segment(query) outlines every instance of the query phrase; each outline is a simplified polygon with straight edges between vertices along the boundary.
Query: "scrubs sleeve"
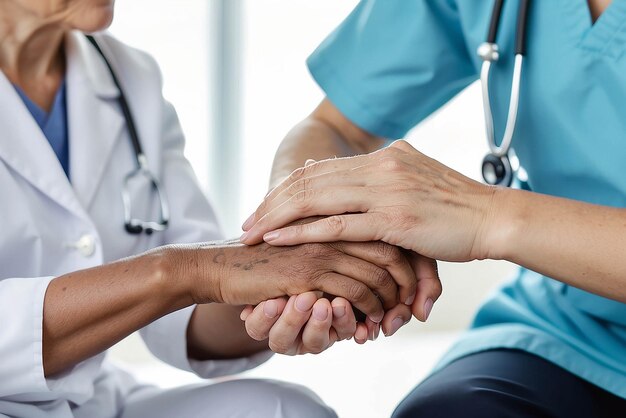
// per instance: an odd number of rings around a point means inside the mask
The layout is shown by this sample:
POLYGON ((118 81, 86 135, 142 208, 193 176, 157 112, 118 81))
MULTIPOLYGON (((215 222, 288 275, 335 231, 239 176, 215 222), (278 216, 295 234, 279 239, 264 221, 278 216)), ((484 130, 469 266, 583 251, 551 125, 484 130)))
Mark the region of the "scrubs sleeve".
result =
MULTIPOLYGON (((170 227, 164 234, 166 244, 212 241, 223 238, 213 208, 201 190, 190 164, 184 156, 184 137, 174 109, 169 103, 164 102, 163 117, 163 128, 164 148, 162 172, 162 184, 167 195, 171 213, 170 227)), ((237 373, 255 367, 270 358, 272 353, 268 350, 249 357, 229 360, 196 361, 188 358, 186 332, 195 305, 163 317, 142 329, 140 334, 151 352, 161 360, 180 369, 192 372, 203 378, 213 377, 237 373)))
POLYGON ((330 100, 348 119, 369 133, 386 138, 401 138, 412 128, 477 78, 477 71, 470 57, 454 0, 362 0, 345 20, 315 51, 307 61, 311 74, 330 100))

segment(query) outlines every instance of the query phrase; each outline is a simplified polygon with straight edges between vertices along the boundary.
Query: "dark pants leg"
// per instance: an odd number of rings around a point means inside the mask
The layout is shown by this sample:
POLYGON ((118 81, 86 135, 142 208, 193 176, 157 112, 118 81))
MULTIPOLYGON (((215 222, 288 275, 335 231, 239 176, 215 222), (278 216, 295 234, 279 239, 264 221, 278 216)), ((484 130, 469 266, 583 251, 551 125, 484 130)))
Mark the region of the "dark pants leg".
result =
POLYGON ((467 356, 453 362, 428 378, 414 389, 399 405, 394 413, 392 418, 437 417, 447 418, 462 417, 498 418, 515 417, 552 417, 565 418, 622 417, 626 416, 626 400, 609 393, 573 375, 567 371, 537 356, 518 350, 491 350, 467 356))

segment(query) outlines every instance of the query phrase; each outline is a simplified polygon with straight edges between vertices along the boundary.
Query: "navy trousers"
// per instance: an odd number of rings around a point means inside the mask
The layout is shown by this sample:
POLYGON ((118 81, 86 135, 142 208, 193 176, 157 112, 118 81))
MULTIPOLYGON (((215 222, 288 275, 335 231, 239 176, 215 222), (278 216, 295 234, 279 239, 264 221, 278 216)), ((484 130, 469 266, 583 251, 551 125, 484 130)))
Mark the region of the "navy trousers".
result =
POLYGON ((626 417, 626 400, 610 393, 537 356, 518 350, 491 350, 460 358, 429 377, 416 387, 396 408, 392 418, 438 417, 445 418, 463 417, 467 418, 548 417, 563 418, 626 417))

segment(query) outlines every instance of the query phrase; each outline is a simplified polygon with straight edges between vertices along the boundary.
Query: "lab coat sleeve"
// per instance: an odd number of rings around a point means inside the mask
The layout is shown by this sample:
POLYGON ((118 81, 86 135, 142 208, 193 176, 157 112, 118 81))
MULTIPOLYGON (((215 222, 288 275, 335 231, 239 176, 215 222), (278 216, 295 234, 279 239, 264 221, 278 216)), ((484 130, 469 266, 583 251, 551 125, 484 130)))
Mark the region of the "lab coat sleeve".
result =
MULTIPOLYGON (((218 225, 214 211, 200 187, 188 161, 183 155, 184 139, 175 111, 169 103, 164 102, 163 117, 163 132, 164 144, 162 172, 162 182, 170 204, 171 216, 170 226, 165 235, 165 244, 209 241, 223 238, 218 225)), ((202 361, 195 361, 187 358, 186 331, 194 307, 192 306, 166 316, 144 328, 140 333, 152 353, 162 360, 178 368, 195 373, 201 377, 207 378, 236 373, 255 367, 272 356, 269 350, 257 354, 250 357, 230 360, 202 361)))
POLYGON ((43 319, 43 306, 46 289, 53 277, 41 277, 37 278, 8 278, 0 281, 0 399, 14 399, 25 394, 44 394, 49 391, 44 375, 42 357, 43 319))
POLYGON ((395 139, 403 137, 407 132, 477 78, 477 69, 470 57, 454 0, 362 0, 340 26, 328 36, 309 58, 307 63, 311 74, 333 104, 350 120, 363 129, 378 136, 395 139))

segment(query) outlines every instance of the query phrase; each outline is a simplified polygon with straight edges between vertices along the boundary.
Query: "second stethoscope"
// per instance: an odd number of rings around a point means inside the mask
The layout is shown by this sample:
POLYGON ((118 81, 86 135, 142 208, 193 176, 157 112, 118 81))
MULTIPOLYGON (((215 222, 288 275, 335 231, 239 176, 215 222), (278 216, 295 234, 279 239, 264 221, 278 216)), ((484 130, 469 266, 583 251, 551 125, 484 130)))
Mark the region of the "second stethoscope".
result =
POLYGON ((526 54, 526 32, 530 0, 520 0, 517 18, 515 45, 515 57, 508 114, 504 133, 499 146, 495 141, 494 125, 490 102, 489 87, 489 77, 492 66, 499 58, 500 52, 496 41, 504 0, 495 0, 486 41, 479 46, 477 53, 483 61, 480 76, 486 127, 486 133, 490 152, 484 159, 482 165, 482 172, 485 182, 492 185, 511 186, 514 175, 514 167, 511 160, 514 156, 514 152, 511 147, 518 111, 523 60, 526 54))
POLYGON ((122 186, 122 197, 124 208, 124 226, 126 231, 131 234, 137 234, 146 233, 148 236, 154 232, 164 231, 168 228, 169 222, 169 208, 166 196, 160 186, 159 182, 150 170, 140 142, 137 130, 127 101, 118 79, 111 65, 95 39, 91 36, 86 37, 95 48, 104 61, 119 92, 119 102, 125 121, 128 130, 136 160, 137 168, 128 173, 125 177, 122 186), (132 214, 132 209, 130 187, 131 182, 138 179, 143 179, 149 183, 159 202, 160 212, 158 220, 147 221, 134 218, 132 214))

